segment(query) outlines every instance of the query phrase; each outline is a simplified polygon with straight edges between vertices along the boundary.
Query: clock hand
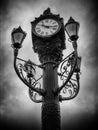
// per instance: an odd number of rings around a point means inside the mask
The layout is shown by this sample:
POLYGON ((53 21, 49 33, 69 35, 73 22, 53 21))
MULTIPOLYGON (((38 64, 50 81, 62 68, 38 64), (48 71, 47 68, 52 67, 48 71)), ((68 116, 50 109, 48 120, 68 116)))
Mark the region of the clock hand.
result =
POLYGON ((38 25, 44 27, 46 28, 49 28, 49 26, 42 24, 38 25))
POLYGON ((53 26, 47 26, 51 28, 52 27, 57 27, 57 25, 53 26))
POLYGON ((42 24, 38 25, 46 28, 50 28, 57 27, 57 25, 51 26, 46 25, 42 24))
POLYGON ((41 25, 42 26, 49 29, 50 28, 58 27, 56 26, 57 25, 53 26, 41 25))
POLYGON ((43 27, 48 28, 49 28, 49 26, 42 24, 43 27))

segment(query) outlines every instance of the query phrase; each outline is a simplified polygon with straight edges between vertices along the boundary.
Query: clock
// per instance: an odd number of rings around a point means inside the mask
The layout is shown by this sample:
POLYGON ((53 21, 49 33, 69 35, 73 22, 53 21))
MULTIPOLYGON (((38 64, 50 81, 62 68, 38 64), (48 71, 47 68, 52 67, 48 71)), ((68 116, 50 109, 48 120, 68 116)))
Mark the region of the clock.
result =
POLYGON ((58 32, 59 32, 59 31, 61 27, 61 25, 59 21, 52 18, 47 18, 42 20, 41 20, 35 24, 34 28, 34 32, 37 36, 44 37, 50 37, 58 32))

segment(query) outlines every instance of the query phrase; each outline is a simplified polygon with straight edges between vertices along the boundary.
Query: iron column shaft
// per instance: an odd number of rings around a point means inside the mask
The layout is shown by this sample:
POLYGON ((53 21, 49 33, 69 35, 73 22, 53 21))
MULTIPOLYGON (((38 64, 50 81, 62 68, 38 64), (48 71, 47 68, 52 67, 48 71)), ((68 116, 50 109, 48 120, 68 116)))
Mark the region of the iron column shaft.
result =
POLYGON ((55 68, 54 70, 53 65, 52 63, 47 63, 45 66, 45 70, 43 72, 43 86, 46 91, 45 98, 44 96, 44 101, 42 105, 42 130, 60 130, 61 126, 60 119, 60 108, 58 95, 56 96, 54 95, 53 90, 58 87, 58 81, 57 72, 57 68, 55 68))

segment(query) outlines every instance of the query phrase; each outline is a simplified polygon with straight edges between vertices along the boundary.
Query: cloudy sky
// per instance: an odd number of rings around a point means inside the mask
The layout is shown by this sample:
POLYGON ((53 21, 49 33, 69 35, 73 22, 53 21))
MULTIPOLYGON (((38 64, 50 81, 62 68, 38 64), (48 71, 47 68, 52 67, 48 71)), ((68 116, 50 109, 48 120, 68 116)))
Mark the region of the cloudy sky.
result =
MULTIPOLYGON (((65 24, 71 15, 75 20, 80 22, 79 38, 78 43, 78 47, 79 53, 82 57, 81 76, 80 84, 81 84, 80 92, 76 98, 70 101, 63 102, 60 104, 61 106, 62 128, 65 129, 71 130, 74 128, 79 130, 88 129, 94 126, 98 112, 98 54, 98 42, 97 44, 98 36, 98 25, 97 27, 98 19, 98 5, 97 0, 3 0, 0 4, 0 121, 5 125, 12 128, 17 126, 17 128, 21 126, 22 128, 26 127, 30 129, 31 127, 35 129, 40 128, 41 116, 41 104, 36 104, 31 101, 28 95, 28 90, 24 84, 20 80, 16 75, 13 68, 13 51, 11 47, 11 35, 10 37, 11 32, 14 27, 18 27, 20 25, 27 33, 26 39, 23 44, 23 48, 20 51, 19 56, 27 60, 29 58, 36 63, 39 63, 37 55, 32 51, 31 28, 30 22, 34 20, 34 18, 39 16, 47 7, 50 7, 53 13, 59 13, 64 19, 65 24)), ((63 52, 65 56, 73 50, 70 43, 67 40, 66 43, 67 49, 63 52)))

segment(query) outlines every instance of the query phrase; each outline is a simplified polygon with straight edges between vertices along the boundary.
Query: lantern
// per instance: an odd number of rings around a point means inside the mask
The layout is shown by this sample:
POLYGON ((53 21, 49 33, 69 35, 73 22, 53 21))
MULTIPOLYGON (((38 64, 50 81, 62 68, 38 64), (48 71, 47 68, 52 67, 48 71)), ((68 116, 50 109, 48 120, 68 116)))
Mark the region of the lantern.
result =
POLYGON ((78 22, 76 22, 71 16, 70 18, 66 24, 65 27, 65 29, 68 35, 70 40, 72 41, 76 41, 78 39, 78 35, 79 27, 80 26, 78 22))
POLYGON ((26 36, 26 32, 23 31, 20 26, 18 28, 14 28, 12 32, 12 44, 13 42, 12 47, 16 49, 17 49, 21 48, 22 44, 23 41, 26 36))

